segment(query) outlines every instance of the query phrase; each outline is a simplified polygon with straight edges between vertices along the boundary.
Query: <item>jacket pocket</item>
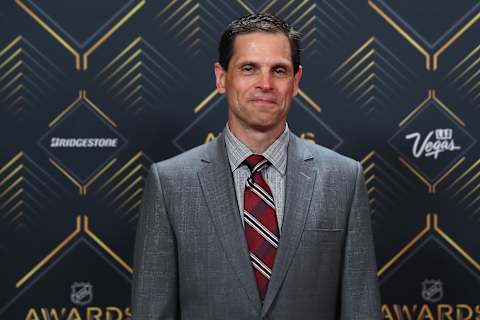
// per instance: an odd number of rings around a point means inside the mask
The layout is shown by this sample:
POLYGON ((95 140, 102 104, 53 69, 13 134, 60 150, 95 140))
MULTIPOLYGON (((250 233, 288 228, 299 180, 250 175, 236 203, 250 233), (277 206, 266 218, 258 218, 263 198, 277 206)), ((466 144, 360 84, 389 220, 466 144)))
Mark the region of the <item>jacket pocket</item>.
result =
POLYGON ((302 235, 301 241, 306 244, 310 246, 314 245, 317 246, 321 246, 326 243, 336 243, 340 241, 342 237, 343 233, 343 229, 335 229, 313 228, 305 228, 302 235))

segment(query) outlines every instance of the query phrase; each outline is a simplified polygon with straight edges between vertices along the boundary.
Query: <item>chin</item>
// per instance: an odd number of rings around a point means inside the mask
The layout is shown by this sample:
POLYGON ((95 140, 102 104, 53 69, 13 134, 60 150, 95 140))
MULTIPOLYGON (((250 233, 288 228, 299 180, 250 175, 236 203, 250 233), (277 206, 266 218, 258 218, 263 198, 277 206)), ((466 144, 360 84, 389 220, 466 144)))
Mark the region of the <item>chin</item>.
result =
POLYGON ((251 124, 250 127, 257 131, 262 132, 266 132, 270 131, 276 127, 279 123, 280 122, 268 122, 262 121, 264 122, 259 122, 251 124))

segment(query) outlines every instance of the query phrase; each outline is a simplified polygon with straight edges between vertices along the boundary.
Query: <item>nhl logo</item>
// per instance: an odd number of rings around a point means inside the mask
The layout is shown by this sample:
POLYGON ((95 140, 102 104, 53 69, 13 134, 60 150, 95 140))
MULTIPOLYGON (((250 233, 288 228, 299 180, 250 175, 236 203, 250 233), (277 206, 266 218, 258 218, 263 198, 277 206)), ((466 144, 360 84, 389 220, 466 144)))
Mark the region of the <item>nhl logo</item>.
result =
POLYGON ((441 281, 439 280, 429 280, 427 279, 422 282, 422 298, 427 301, 433 303, 437 302, 443 298, 443 285, 441 281))
POLYGON ((73 303, 80 306, 84 306, 90 303, 93 299, 93 287, 90 283, 86 282, 84 283, 80 282, 76 282, 71 285, 71 293, 70 297, 72 302, 73 303))

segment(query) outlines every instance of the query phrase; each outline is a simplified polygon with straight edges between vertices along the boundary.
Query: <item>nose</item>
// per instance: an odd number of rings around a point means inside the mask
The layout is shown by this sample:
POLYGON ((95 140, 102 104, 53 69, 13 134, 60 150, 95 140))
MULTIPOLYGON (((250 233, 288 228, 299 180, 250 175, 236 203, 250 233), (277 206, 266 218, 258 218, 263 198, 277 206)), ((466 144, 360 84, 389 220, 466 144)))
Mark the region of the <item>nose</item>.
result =
POLYGON ((257 88, 261 89, 263 91, 268 91, 272 89, 272 75, 268 72, 264 71, 260 73, 258 81, 257 88))

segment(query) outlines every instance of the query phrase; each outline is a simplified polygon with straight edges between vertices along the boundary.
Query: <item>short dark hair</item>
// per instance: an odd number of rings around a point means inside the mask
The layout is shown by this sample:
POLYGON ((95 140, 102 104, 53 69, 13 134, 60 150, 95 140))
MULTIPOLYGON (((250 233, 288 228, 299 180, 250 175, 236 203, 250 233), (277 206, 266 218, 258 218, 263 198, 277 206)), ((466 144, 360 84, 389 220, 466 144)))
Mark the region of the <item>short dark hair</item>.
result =
POLYGON ((238 18, 229 24, 223 33, 221 37, 218 50, 219 56, 219 62, 223 69, 227 71, 230 60, 233 54, 234 42, 237 35, 257 32, 274 33, 282 33, 286 35, 289 41, 291 50, 291 56, 294 72, 296 74, 300 65, 300 41, 301 37, 300 33, 294 30, 288 23, 269 13, 255 13, 238 18))

